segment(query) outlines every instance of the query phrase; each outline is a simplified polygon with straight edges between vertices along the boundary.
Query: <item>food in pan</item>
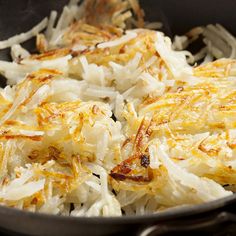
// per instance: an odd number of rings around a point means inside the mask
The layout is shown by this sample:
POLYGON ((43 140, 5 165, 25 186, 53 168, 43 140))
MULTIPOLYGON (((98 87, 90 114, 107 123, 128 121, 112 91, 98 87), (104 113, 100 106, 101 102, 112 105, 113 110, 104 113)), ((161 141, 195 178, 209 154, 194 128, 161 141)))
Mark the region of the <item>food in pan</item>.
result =
POLYGON ((58 20, 55 11, 30 31, 0 42, 0 48, 11 47, 12 62, 0 61, 0 72, 7 78, 8 86, 0 90, 0 201, 1 205, 42 213, 77 216, 106 216, 139 215, 154 213, 173 207, 203 203, 231 195, 236 187, 236 82, 235 39, 220 25, 195 28, 185 36, 176 36, 174 42, 154 28, 160 27, 159 23, 149 23, 144 21, 144 13, 136 0, 87 0, 80 3, 72 0, 64 9, 58 20), (193 55, 185 49, 200 36, 204 38, 206 45, 199 53, 193 55), (19 44, 36 35, 37 54, 31 54, 19 44), (212 41, 217 36, 218 40, 212 41))

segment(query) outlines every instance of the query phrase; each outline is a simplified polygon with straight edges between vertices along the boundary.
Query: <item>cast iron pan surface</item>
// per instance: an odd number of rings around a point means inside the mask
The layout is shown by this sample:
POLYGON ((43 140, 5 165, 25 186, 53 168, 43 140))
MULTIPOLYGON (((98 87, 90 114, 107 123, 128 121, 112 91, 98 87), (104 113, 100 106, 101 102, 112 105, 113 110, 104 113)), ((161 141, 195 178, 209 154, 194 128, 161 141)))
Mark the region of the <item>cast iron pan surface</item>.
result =
MULTIPOLYGON (((47 215, 30 213, 4 207, 0 207, 0 231, 8 235, 22 235, 65 236, 84 235, 88 236, 111 235, 138 235, 142 236, 161 235, 188 235, 194 231, 202 235, 236 235, 236 194, 229 197, 212 202, 196 206, 184 207, 173 209, 153 215, 132 217, 108 218, 83 218, 67 217, 47 215)), ((175 34, 181 34, 198 25, 205 25, 209 23, 220 23, 227 27, 232 33, 236 34, 236 16, 235 12, 236 4, 235 0, 183 0, 179 1, 175 0, 142 0, 141 3, 146 12, 146 18, 150 21, 159 20, 164 23, 163 31, 171 37, 175 34)), ((40 21, 43 17, 48 16, 51 10, 56 10, 60 11, 67 2, 67 0, 0 0, 0 41, 11 36, 25 31, 31 28, 40 21)), ((2 50, 0 53, 0 60, 10 60, 9 54, 9 50, 2 50)), ((34 52, 34 39, 22 45, 34 52)), ((0 86, 4 85, 4 78, 0 78, 0 86)))

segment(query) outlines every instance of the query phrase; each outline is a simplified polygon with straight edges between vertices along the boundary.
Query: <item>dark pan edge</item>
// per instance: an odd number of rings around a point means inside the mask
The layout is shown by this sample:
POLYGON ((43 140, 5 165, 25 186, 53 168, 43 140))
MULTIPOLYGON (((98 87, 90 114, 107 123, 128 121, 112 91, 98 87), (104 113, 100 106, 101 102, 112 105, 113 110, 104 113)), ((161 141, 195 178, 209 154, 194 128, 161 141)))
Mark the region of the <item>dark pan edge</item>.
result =
POLYGON ((111 217, 85 217, 63 216, 55 215, 40 213, 35 213, 7 207, 4 206, 0 206, 0 215, 4 215, 10 217, 13 215, 21 217, 28 217, 36 219, 42 219, 49 220, 47 219, 58 221, 67 221, 74 222, 99 224, 101 221, 105 224, 110 224, 115 222, 125 224, 141 222, 148 220, 154 220, 152 219, 163 221, 161 220, 166 220, 174 218, 176 219, 182 217, 190 216, 212 211, 217 210, 233 203, 236 203, 236 194, 223 198, 209 202, 197 205, 186 206, 171 208, 165 211, 154 214, 139 216, 141 215, 133 216, 111 217))

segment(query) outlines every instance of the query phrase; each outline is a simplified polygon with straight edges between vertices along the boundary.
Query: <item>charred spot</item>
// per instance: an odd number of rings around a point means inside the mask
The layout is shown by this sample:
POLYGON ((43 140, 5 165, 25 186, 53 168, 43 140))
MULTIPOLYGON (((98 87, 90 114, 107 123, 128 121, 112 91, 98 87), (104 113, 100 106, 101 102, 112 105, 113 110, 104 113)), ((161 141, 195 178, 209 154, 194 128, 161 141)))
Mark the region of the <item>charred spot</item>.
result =
POLYGON ((112 172, 111 174, 110 172, 110 176, 115 179, 120 181, 124 181, 126 178, 126 176, 122 174, 112 172))
POLYGON ((141 167, 142 165, 145 169, 146 168, 150 165, 150 161, 149 156, 148 156, 144 154, 143 153, 140 157, 140 158, 141 167))
POLYGON ((120 171, 122 174, 126 174, 130 173, 132 169, 125 163, 124 165, 120 166, 120 171))
POLYGON ((125 175, 118 173, 111 172, 110 175, 113 179, 120 181, 131 180, 129 181, 140 182, 149 182, 151 181, 151 177, 147 176, 147 177, 140 175, 135 176, 133 175, 134 176, 130 175, 132 176, 125 175))
POLYGON ((140 175, 136 176, 127 176, 127 179, 137 182, 150 182, 151 179, 149 177, 145 177, 140 175))
POLYGON ((128 181, 126 180, 137 182, 149 182, 153 179, 153 174, 150 168, 146 168, 148 167, 150 163, 149 156, 143 154, 137 153, 137 154, 132 156, 128 159, 124 161, 120 164, 118 165, 111 171, 110 176, 118 181, 128 181))

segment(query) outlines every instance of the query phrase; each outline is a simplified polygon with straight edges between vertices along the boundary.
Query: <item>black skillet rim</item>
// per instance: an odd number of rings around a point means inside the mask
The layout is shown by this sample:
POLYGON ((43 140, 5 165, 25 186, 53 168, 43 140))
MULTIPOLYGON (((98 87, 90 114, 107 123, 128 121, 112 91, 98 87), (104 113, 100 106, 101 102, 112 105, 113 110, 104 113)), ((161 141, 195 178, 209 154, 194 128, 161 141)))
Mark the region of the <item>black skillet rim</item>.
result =
POLYGON ((166 220, 171 220, 180 218, 188 216, 193 216, 218 210, 223 213, 225 207, 233 203, 236 203, 236 193, 231 195, 220 199, 214 200, 209 202, 196 205, 175 207, 176 208, 171 208, 165 211, 154 214, 143 215, 131 216, 107 217, 86 217, 64 216, 56 215, 30 212, 14 208, 10 208, 5 206, 0 206, 0 214, 5 214, 3 215, 9 216, 30 217, 31 219, 42 220, 42 219, 46 220, 63 221, 75 223, 76 222, 81 223, 98 224, 102 223, 109 224, 117 223, 122 224, 129 224, 151 220, 161 221, 166 220))

